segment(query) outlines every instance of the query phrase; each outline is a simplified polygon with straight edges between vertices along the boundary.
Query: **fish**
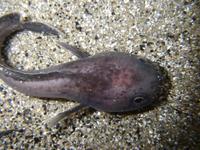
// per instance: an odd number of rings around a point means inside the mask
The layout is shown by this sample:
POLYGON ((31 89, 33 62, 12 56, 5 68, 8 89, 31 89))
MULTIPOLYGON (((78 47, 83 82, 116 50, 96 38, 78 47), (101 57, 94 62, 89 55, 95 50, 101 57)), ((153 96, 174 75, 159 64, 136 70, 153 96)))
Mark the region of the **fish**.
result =
MULTIPOLYGON (((97 54, 92 57, 89 53, 63 42, 58 42, 59 46, 68 50, 78 57, 80 59, 77 60, 57 65, 39 70, 27 71, 19 70, 7 65, 4 60, 0 62, 0 79, 10 86, 14 89, 29 96, 44 98, 60 98, 74 101, 80 104, 71 109, 59 114, 48 123, 54 125, 68 114, 75 112, 85 107, 89 107, 99 111, 110 112, 127 112, 137 110, 148 106, 157 101, 158 101, 163 78, 162 74, 156 66, 151 62, 138 56, 122 52, 106 52, 97 54)), ((19 14, 15 13, 10 14, 0 18, 0 48, 2 49, 6 40, 10 35, 19 31, 28 30, 39 33, 43 32, 48 35, 59 35, 59 32, 44 24, 36 22, 21 22, 19 14)))

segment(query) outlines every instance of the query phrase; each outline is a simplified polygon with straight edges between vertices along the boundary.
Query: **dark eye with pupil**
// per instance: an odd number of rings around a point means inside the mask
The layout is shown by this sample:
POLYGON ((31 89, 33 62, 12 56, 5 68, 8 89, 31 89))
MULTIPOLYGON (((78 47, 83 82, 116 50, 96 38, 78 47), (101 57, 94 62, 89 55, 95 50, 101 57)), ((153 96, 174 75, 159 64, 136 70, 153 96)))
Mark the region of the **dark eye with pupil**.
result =
POLYGON ((142 97, 138 97, 134 98, 134 101, 137 103, 139 103, 143 101, 145 99, 142 97))

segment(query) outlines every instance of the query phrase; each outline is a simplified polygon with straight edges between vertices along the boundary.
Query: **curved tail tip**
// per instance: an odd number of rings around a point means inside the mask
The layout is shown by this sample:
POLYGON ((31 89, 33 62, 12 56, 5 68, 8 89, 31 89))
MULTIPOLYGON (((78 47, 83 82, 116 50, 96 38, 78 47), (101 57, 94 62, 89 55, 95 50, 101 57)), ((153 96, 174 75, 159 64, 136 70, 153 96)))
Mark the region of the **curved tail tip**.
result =
POLYGON ((0 20, 0 24, 3 23, 8 22, 6 21, 19 22, 20 20, 20 14, 18 13, 9 13, 11 14, 7 14, 1 17, 0 20))

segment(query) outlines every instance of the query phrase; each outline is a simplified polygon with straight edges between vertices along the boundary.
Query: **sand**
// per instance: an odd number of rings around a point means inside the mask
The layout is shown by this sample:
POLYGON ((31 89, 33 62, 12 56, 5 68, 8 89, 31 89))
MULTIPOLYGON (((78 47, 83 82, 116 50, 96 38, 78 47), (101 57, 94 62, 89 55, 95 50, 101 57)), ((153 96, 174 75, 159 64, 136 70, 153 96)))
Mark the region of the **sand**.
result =
POLYGON ((72 61, 78 59, 66 50, 58 46, 56 42, 60 41, 68 43, 88 52, 92 55, 102 52, 113 51, 125 52, 138 55, 157 63, 167 71, 171 87, 165 101, 163 101, 160 105, 141 112, 137 112, 127 115, 112 114, 86 109, 69 116, 63 121, 53 128, 48 128, 45 124, 48 119, 63 111, 71 108, 78 103, 54 99, 52 100, 29 97, 12 89, 0 79, 0 149, 113 149, 191 149, 198 149, 200 146, 200 110, 200 8, 200 2, 197 0, 178 0, 174 1, 168 0, 162 0, 158 1, 150 0, 143 1, 135 0, 122 0, 118 1, 112 0, 82 0, 78 1, 32 0, 0 0, 0 16, 13 12, 18 12, 22 15, 22 19, 26 19, 45 23, 57 29, 62 33, 60 38, 25 31, 18 34, 11 39, 3 52, 7 55, 8 63, 19 69, 26 70, 35 70, 66 62, 72 61))

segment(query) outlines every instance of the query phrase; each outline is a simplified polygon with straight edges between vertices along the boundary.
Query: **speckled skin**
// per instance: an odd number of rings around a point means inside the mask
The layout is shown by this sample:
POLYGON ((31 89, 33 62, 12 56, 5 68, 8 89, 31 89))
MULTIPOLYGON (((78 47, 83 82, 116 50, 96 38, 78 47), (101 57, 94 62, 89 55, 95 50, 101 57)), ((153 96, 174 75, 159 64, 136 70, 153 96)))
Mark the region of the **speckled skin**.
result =
MULTIPOLYGON (((158 100, 158 96, 161 82, 161 77, 158 71, 152 64, 141 59, 135 56, 124 53, 110 52, 108 53, 99 54, 89 57, 84 57, 78 60, 37 71, 26 72, 17 70, 10 67, 6 67, 5 65, 1 65, 2 69, 0 72, 0 78, 9 85, 18 91, 30 96, 54 98, 64 98, 76 101, 83 105, 91 107, 101 111, 112 112, 123 112, 135 110, 149 105, 158 100)), ((19 15, 13 13, 10 18, 7 15, 7 19, 0 20, 0 29, 1 45, 11 33, 18 31, 20 25, 20 30, 27 29, 34 31, 43 31, 39 29, 45 29, 38 26, 33 26, 33 23, 26 23, 26 26, 19 22, 18 19, 14 19, 19 15), (4 29, 4 32, 1 30, 4 29)), ((44 30, 48 32, 53 30, 44 30)))

